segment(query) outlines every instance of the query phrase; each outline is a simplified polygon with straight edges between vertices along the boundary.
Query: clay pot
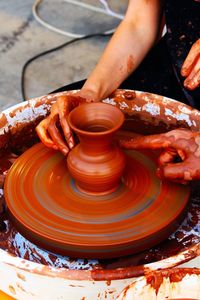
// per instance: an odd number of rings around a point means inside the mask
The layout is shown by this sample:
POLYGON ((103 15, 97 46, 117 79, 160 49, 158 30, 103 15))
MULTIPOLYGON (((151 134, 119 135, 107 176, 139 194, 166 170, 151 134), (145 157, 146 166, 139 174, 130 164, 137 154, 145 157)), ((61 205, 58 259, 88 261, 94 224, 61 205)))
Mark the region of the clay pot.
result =
POLYGON ((120 128, 124 121, 124 115, 118 108, 104 103, 92 103, 79 106, 70 113, 68 119, 69 125, 79 138, 80 142, 69 154, 67 160, 67 164, 69 171, 76 182, 76 184, 79 189, 88 193, 97 193, 106 194, 112 192, 118 188, 125 165, 125 156, 121 149, 113 141, 113 137, 116 131, 120 128))

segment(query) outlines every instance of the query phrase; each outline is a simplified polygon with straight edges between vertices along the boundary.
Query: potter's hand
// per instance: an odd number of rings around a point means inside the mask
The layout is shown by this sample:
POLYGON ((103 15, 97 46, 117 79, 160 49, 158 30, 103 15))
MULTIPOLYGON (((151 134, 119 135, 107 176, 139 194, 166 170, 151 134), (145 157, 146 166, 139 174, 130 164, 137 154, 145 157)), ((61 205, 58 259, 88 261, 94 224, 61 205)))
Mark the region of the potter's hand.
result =
POLYGON ((88 102, 92 102, 93 98, 91 94, 84 91, 80 91, 75 94, 63 96, 59 96, 56 102, 52 106, 51 111, 49 116, 40 122, 36 129, 37 133, 44 145, 55 150, 60 150, 65 156, 70 151, 68 150, 74 147, 74 142, 73 135, 70 129, 67 121, 67 117, 70 111, 77 106, 83 103, 88 102))
POLYGON ((186 78, 184 82, 184 86, 188 89, 190 90, 194 90, 196 88, 200 85, 200 39, 198 39, 192 46, 187 56, 181 69, 181 75, 186 78))
POLYGON ((192 132, 187 129, 177 129, 171 131, 167 133, 147 136, 137 137, 132 139, 126 140, 121 140, 120 144, 123 148, 130 149, 163 149, 163 151, 159 157, 159 166, 157 170, 157 173, 159 177, 168 179, 185 184, 190 181, 200 179, 200 132, 192 132), (175 161, 178 157, 181 161, 176 163, 175 161))

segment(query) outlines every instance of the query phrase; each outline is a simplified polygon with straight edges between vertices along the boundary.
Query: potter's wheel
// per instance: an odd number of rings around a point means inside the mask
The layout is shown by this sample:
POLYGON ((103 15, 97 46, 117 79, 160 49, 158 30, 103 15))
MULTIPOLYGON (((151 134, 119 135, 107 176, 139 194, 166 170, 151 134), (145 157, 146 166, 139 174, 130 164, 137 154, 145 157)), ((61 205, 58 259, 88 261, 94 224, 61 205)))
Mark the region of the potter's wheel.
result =
POLYGON ((182 219, 189 195, 189 188, 169 182, 161 182, 155 175, 156 166, 154 154, 149 152, 127 151, 127 165, 122 185, 114 192, 106 195, 90 195, 78 190, 67 169, 64 157, 59 153, 48 149, 41 144, 37 144, 20 156, 12 166, 6 179, 4 191, 9 212, 14 223, 19 230, 26 237, 40 246, 58 253, 79 257, 104 258, 119 256, 141 251, 154 245, 168 237, 177 227, 182 219))

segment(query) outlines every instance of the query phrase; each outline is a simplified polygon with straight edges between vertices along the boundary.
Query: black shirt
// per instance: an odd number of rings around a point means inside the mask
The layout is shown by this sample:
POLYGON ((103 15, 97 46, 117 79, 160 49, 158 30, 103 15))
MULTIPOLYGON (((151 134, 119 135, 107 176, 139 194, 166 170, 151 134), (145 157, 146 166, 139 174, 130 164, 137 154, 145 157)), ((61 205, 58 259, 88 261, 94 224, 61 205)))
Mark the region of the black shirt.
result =
POLYGON ((200 89, 199 87, 192 92, 187 90, 183 86, 183 82, 184 78, 180 74, 180 70, 183 63, 193 43, 197 41, 198 38, 200 38, 200 0, 167 0, 164 4, 164 9, 166 21, 167 29, 166 40, 168 49, 171 59, 175 75, 177 77, 177 81, 180 85, 182 90, 190 105, 200 108, 200 89))

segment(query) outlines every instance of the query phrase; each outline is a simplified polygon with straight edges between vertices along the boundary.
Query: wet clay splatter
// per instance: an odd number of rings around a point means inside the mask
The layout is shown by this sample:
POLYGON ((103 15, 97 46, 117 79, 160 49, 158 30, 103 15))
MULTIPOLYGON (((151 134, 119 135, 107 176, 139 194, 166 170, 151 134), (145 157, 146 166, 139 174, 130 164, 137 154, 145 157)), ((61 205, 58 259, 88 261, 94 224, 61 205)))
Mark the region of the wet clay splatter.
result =
POLYGON ((127 62, 127 72, 128 74, 132 73, 133 69, 135 64, 133 55, 130 55, 127 62))

